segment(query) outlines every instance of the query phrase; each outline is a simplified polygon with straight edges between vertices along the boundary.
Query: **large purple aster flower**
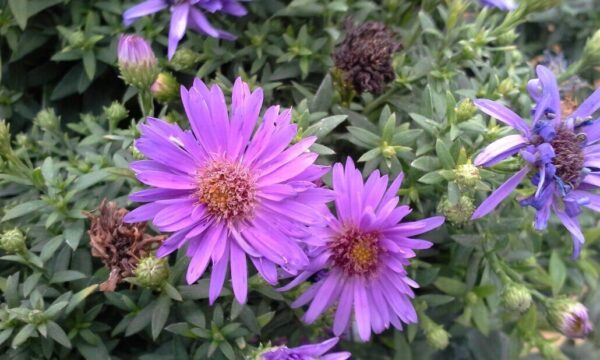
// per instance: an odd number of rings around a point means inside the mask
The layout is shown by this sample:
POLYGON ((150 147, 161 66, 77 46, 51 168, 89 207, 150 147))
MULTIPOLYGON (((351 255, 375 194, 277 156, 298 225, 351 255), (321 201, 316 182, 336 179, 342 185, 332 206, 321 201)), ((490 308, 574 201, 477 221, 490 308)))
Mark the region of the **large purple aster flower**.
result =
POLYGON ((338 336, 347 330, 353 312, 360 339, 367 341, 371 332, 380 333, 391 325, 402 330, 402 323, 416 323, 417 315, 410 299, 415 296, 411 288, 419 285, 409 278, 405 269, 409 264, 409 258, 416 256, 413 249, 425 249, 433 245, 429 241, 413 239, 409 237, 429 231, 444 223, 444 217, 435 217, 413 222, 400 223, 412 210, 406 205, 397 207, 399 199, 396 195, 401 184, 403 176, 399 175, 387 189, 388 176, 380 176, 378 171, 373 172, 364 184, 360 171, 356 169, 352 161, 348 159, 345 169, 338 163, 333 168, 333 185, 336 196, 335 202, 337 217, 328 215, 328 227, 314 230, 321 232, 310 241, 311 266, 281 290, 288 289, 301 283, 317 272, 328 269, 328 273, 324 275, 293 303, 293 308, 312 302, 303 319, 310 324, 328 308, 337 304, 333 328, 334 333, 338 336))
POLYGON ((515 10, 518 6, 518 5, 515 0, 480 0, 480 3, 484 6, 494 7, 504 11, 511 11, 515 10))
POLYGON ((255 129, 263 97, 262 88, 251 93, 247 84, 238 78, 233 87, 230 114, 222 90, 216 85, 209 88, 198 78, 189 90, 181 88, 181 98, 192 129, 183 131, 178 125, 151 118, 140 127, 142 135, 134 144, 149 160, 134 161, 130 166, 140 181, 152 187, 130 195, 131 201, 148 202, 126 215, 126 222, 137 222, 149 220, 162 232, 174 232, 158 249, 157 256, 163 257, 187 244, 186 254, 191 258, 187 273, 187 283, 193 283, 203 275, 211 260, 213 264, 208 298, 211 303, 217 298, 222 288, 229 264, 235 297, 241 304, 247 300, 247 256, 266 281, 275 285, 278 276, 276 264, 292 274, 308 265, 309 261, 300 243, 311 236, 310 225, 322 224, 322 214, 327 212, 326 202, 333 198, 331 190, 319 188, 314 184, 329 168, 313 164, 318 155, 307 150, 317 139, 311 136, 289 146, 297 131, 297 126, 291 123, 291 113, 289 109, 280 113, 278 105, 268 108, 264 114, 262 123, 255 129))
POLYGON ((123 15, 124 19, 124 23, 127 27, 134 22, 137 18, 156 13, 169 7, 172 14, 171 18, 169 35, 168 50, 168 58, 171 59, 175 52, 178 44, 184 35, 188 25, 195 31, 217 38, 232 40, 236 38, 233 34, 213 27, 200 9, 210 13, 222 12, 234 16, 244 16, 247 12, 245 8, 240 4, 238 0, 147 0, 139 4, 130 8, 123 15))
POLYGON ((535 228, 539 230, 546 228, 551 212, 555 213, 572 235, 574 248, 572 256, 577 258, 584 240, 577 217, 581 212, 581 206, 585 206, 595 211, 600 211, 600 195, 590 192, 600 187, 600 144, 596 144, 600 138, 600 122, 591 120, 591 115, 600 108, 600 90, 596 91, 573 112, 569 114, 561 114, 561 102, 556 80, 552 72, 544 66, 537 66, 538 79, 532 80, 528 85, 529 92, 536 104, 532 112, 533 122, 531 126, 516 114, 499 103, 489 100, 476 100, 475 104, 485 113, 516 129, 520 133, 502 138, 487 146, 476 158, 475 164, 479 166, 491 166, 519 152, 526 165, 509 179, 485 200, 473 214, 472 219, 477 219, 489 213, 514 190, 529 173, 533 173, 531 180, 537 191, 520 201, 522 206, 532 206, 536 211, 535 228))
POLYGON ((325 354, 330 350, 338 343, 339 339, 335 337, 318 344, 314 344, 306 345, 294 348, 289 348, 285 346, 262 353, 259 359, 264 360, 347 360, 352 355, 348 352, 341 352, 325 354))

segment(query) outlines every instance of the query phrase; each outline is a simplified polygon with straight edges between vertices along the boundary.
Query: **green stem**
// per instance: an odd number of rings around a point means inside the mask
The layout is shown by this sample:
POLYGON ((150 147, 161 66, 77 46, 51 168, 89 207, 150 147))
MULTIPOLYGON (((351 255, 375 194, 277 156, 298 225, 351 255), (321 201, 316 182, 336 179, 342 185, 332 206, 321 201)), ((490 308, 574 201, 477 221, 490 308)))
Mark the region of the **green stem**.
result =
POLYGON ((580 60, 575 63, 571 64, 566 70, 557 77, 557 82, 561 83, 578 74, 584 70, 585 66, 584 61, 580 60))
POLYGON ((396 92, 397 88, 398 87, 394 86, 391 88, 383 94, 370 103, 364 108, 363 113, 366 115, 370 113, 384 103, 396 92))
POLYGON ((149 116, 153 116, 154 114, 154 106, 153 99, 149 91, 145 90, 141 90, 138 95, 138 100, 140 107, 141 110, 144 116, 144 117, 149 116))

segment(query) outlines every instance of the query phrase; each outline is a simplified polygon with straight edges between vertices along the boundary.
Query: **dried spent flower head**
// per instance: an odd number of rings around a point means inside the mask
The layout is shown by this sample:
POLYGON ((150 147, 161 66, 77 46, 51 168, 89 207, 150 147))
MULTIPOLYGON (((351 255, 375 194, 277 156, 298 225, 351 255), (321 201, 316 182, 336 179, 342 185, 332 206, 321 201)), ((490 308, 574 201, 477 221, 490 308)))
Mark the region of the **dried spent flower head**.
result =
POLYGON ((145 233, 147 223, 123 223, 123 217, 129 212, 123 208, 119 208, 115 202, 111 202, 104 199, 98 209, 98 215, 86 213, 91 222, 88 232, 92 251, 92 256, 100 258, 110 271, 109 278, 99 286, 101 291, 114 291, 117 285, 123 278, 133 276, 140 259, 149 255, 151 246, 162 241, 165 236, 153 236, 145 233))
POLYGON ((385 85, 394 79, 395 75, 392 65, 392 55, 403 47, 395 38, 395 34, 387 28, 380 22, 367 22, 356 27, 350 19, 346 19, 346 35, 344 41, 334 50, 333 57, 335 67, 343 72, 344 80, 353 86, 358 93, 367 92, 378 94, 384 90, 385 85))

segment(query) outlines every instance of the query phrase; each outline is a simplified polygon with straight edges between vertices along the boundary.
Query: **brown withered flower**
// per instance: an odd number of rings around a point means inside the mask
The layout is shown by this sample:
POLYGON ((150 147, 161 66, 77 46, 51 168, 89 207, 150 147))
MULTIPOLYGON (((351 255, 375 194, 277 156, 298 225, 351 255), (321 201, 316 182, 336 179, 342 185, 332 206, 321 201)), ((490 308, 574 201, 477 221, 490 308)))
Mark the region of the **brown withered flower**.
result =
POLYGON ((117 204, 104 199, 97 210, 98 216, 91 213, 85 213, 92 223, 88 231, 90 239, 92 256, 100 258, 110 271, 109 278, 99 286, 101 291, 114 291, 117 285, 123 278, 133 276, 133 272, 141 258, 148 256, 153 244, 161 242, 165 237, 160 235, 154 236, 145 233, 147 223, 123 223, 123 218, 128 211, 123 208, 119 208, 117 204))
POLYGON ((392 55, 403 47, 395 38, 395 33, 386 28, 384 23, 371 21, 358 26, 354 25, 352 19, 347 19, 345 23, 346 36, 342 43, 334 50, 333 57, 335 67, 343 73, 344 80, 351 85, 358 93, 369 92, 379 95, 384 89, 386 84, 393 80, 395 75, 392 65, 392 55))

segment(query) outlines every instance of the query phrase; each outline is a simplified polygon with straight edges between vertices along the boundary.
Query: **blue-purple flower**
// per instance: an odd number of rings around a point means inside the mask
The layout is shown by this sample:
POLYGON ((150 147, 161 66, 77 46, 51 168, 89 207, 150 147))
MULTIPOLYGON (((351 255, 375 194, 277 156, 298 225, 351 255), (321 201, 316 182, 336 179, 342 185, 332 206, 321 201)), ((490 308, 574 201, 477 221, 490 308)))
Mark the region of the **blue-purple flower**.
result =
POLYGON ((487 146, 475 159, 475 164, 479 166, 491 166, 517 153, 525 162, 525 166, 511 177, 484 201, 474 213, 471 219, 477 219, 489 213, 515 189, 527 175, 531 173, 531 182, 537 189, 529 196, 519 201, 522 206, 532 206, 536 211, 534 227, 539 230, 546 228, 551 213, 554 212, 573 237, 573 258, 577 257, 585 240, 577 220, 583 205, 595 211, 600 211, 600 196, 592 192, 600 186, 600 137, 600 121, 592 121, 592 116, 600 107, 600 90, 596 91, 573 112, 569 114, 562 114, 560 97, 555 75, 547 68, 540 65, 537 69, 538 78, 529 82, 528 89, 536 104, 532 112, 533 123, 529 126, 522 118, 501 104, 490 100, 476 100, 475 104, 480 110, 517 130, 520 134, 510 135, 500 139, 487 146))
POLYGON ((270 350, 261 354, 259 358, 261 360, 347 360, 352 355, 348 352, 340 352, 325 354, 329 351, 338 343, 339 339, 335 337, 321 343, 306 345, 294 348, 289 348, 284 346, 270 350))
POLYGON ((297 132, 297 125, 291 123, 291 110, 280 111, 278 106, 272 106, 265 111, 262 123, 256 127, 263 98, 262 88, 251 92, 247 84, 238 78, 233 86, 230 112, 222 91, 218 86, 208 87, 198 78, 189 90, 182 87, 181 97, 192 130, 183 130, 177 125, 149 117, 140 128, 142 134, 134 146, 149 159, 132 162, 130 166, 139 180, 151 188, 131 195, 129 200, 148 203, 128 213, 125 220, 129 222, 138 222, 152 219, 154 225, 162 232, 174 232, 157 251, 157 257, 163 257, 187 245, 186 254, 191 258, 186 277, 189 284, 198 281, 212 261, 209 297, 211 303, 219 296, 229 267, 234 293, 238 302, 245 303, 247 296, 247 257, 251 260, 257 270, 268 283, 275 284, 278 277, 277 266, 292 274, 306 267, 310 263, 301 244, 312 236, 311 226, 321 226, 323 214, 327 212, 326 202, 334 198, 331 191, 314 185, 329 168, 313 164, 318 155, 308 150, 315 141, 315 137, 305 138, 290 146, 297 132))
POLYGON ((229 15, 236 16, 244 16, 247 12, 245 8, 240 4, 238 0, 147 0, 130 8, 123 15, 124 19, 124 23, 127 27, 140 17, 150 15, 163 10, 169 8, 171 12, 171 16, 168 46, 168 58, 171 59, 175 52, 179 42, 183 37, 188 26, 195 31, 216 38, 228 40, 233 40, 237 37, 226 31, 214 27, 205 16, 204 12, 213 13, 222 12, 229 15))
POLYGON ((311 303, 304 317, 306 323, 311 323, 328 308, 336 306, 333 330, 337 337, 347 329, 353 316, 360 338, 365 341, 369 340, 371 332, 380 333, 391 325, 402 330, 402 323, 416 323, 417 315, 411 301, 414 296, 412 288, 418 287, 417 283, 409 278, 405 267, 409 265, 409 259, 415 256, 414 250, 430 248, 432 242, 410 238, 415 235, 422 234, 440 226, 444 221, 444 217, 434 217, 413 222, 400 222, 412 211, 407 205, 397 206, 399 201, 397 194, 403 178, 402 174, 396 178, 388 188, 388 176, 382 176, 375 170, 364 183, 361 173, 349 158, 344 168, 339 162, 333 168, 333 186, 336 196, 335 200, 336 216, 330 214, 327 218, 328 227, 314 229, 316 236, 308 241, 311 265, 295 279, 280 290, 286 290, 303 282, 317 272, 326 273, 293 303, 292 307, 298 307, 311 303))
POLYGON ((494 7, 504 11, 511 11, 515 10, 518 6, 518 5, 515 0, 480 0, 480 3, 484 6, 494 7))

